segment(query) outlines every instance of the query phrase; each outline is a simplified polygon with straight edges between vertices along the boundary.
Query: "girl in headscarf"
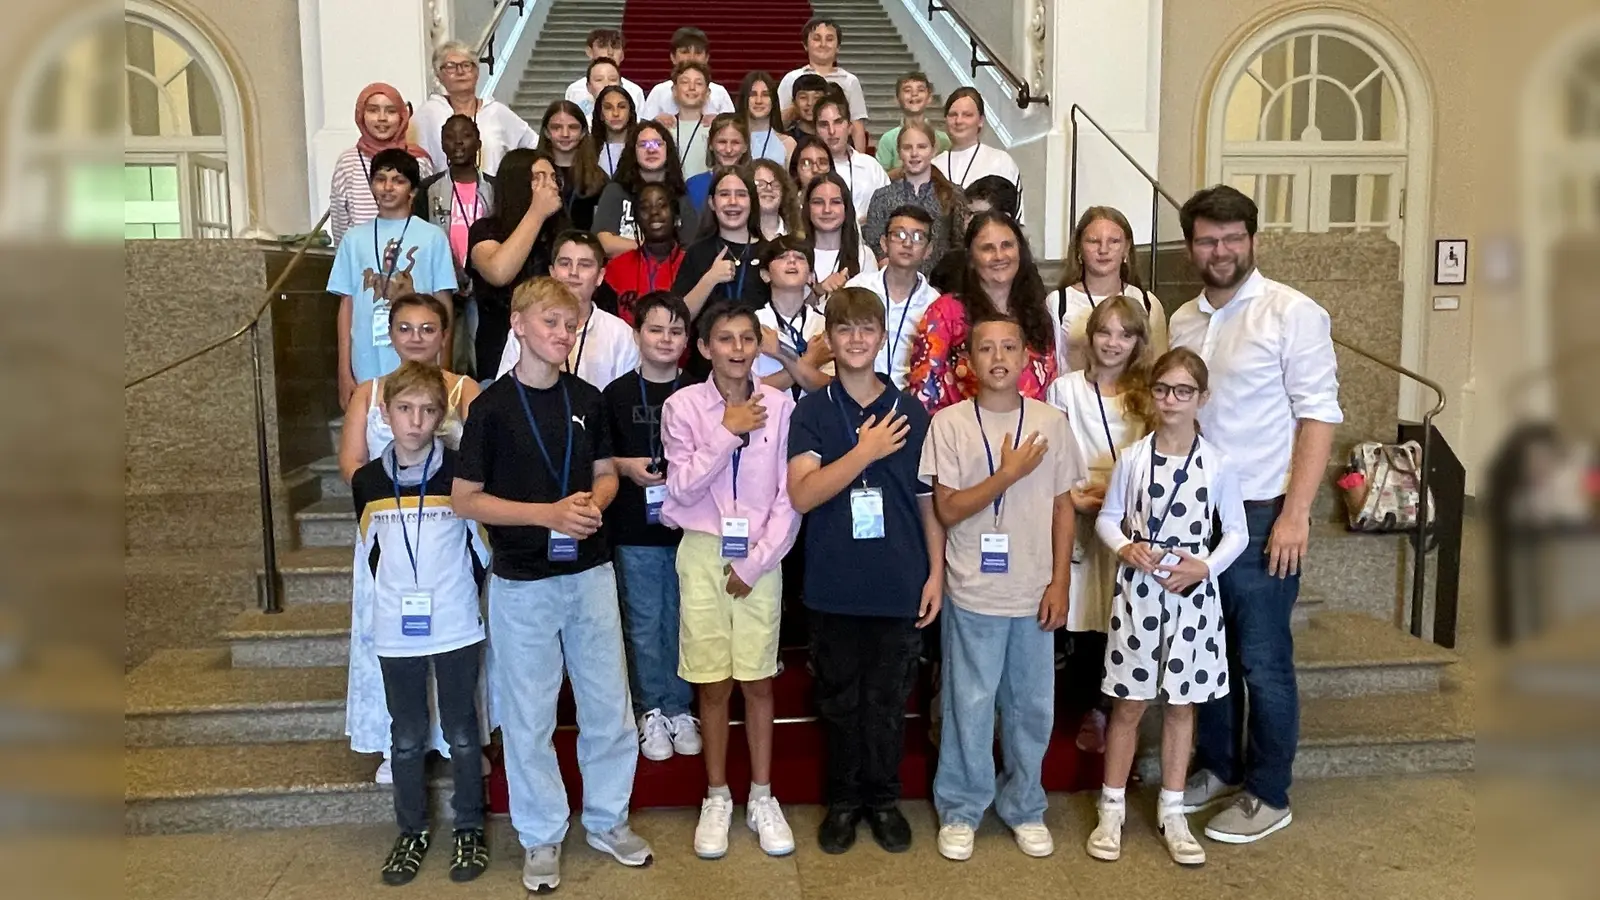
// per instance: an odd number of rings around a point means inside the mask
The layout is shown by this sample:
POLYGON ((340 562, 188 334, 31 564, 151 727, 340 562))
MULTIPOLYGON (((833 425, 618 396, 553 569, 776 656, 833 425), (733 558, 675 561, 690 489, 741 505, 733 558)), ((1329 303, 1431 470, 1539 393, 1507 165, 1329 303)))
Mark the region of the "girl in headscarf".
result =
POLYGON ((339 156, 334 169, 329 199, 330 207, 329 229, 335 246, 349 228, 375 218, 379 210, 370 185, 370 163, 374 154, 385 149, 400 148, 417 158, 422 178, 433 174, 434 166, 425 150, 407 140, 411 112, 399 92, 387 83, 372 83, 362 90, 356 101, 354 117, 360 136, 356 144, 339 156))

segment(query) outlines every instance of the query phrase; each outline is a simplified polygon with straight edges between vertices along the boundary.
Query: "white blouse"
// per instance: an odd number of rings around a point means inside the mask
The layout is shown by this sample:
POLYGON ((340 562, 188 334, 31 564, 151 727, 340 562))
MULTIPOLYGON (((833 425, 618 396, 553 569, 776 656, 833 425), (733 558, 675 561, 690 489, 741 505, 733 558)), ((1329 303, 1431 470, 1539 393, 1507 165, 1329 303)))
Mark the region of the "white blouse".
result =
MULTIPOLYGON (((1094 308, 1108 296, 1090 296, 1084 292, 1082 282, 1054 292, 1050 301, 1053 310, 1059 313, 1063 339, 1059 344, 1058 365, 1061 372, 1079 371, 1087 368, 1090 348, 1087 332, 1087 321, 1094 308)), ((1167 321, 1164 310, 1156 296, 1132 285, 1124 285, 1122 292, 1133 299, 1141 301, 1148 307, 1150 344, 1153 358, 1158 357, 1169 349, 1167 321)))
MULTIPOLYGON (((494 175, 504 154, 512 149, 537 147, 538 139, 536 130, 502 102, 492 99, 482 100, 473 118, 478 126, 481 143, 479 167, 484 174, 494 175)), ((447 97, 441 94, 433 94, 416 112, 412 120, 417 144, 427 152, 436 171, 444 171, 448 165, 442 149, 441 132, 443 124, 454 112, 447 97)))

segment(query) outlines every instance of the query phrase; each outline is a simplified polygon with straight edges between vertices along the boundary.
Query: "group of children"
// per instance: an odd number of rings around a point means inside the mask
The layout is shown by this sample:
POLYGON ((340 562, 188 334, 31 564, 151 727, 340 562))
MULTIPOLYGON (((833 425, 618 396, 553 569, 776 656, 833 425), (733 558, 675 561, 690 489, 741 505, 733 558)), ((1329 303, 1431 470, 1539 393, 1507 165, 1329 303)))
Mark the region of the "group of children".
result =
POLYGON ((552 740, 563 675, 575 699, 586 841, 626 865, 648 865, 654 851, 627 823, 637 755, 702 754, 708 783, 693 848, 704 859, 727 853, 735 800, 727 778, 732 694, 741 691, 751 777, 745 819, 765 853, 790 854, 796 842, 770 786, 782 565, 807 516, 805 593, 818 712, 827 730, 827 810, 817 841, 828 853, 848 850, 863 819, 885 850, 907 850, 912 831, 897 807, 904 713, 918 669, 923 627, 942 621, 942 731, 934 790, 940 854, 959 861, 972 855, 976 825, 991 804, 1028 856, 1053 852, 1039 770, 1054 727, 1054 631, 1076 620, 1109 632, 1100 690, 1112 699, 1100 820, 1087 843, 1092 857, 1117 859, 1138 721, 1151 700, 1164 703, 1163 782, 1157 820, 1174 860, 1191 865, 1205 859, 1180 810, 1196 704, 1228 692, 1215 578, 1244 545, 1237 485, 1226 459, 1197 432, 1196 411, 1206 399, 1206 367, 1190 350, 1175 350, 1152 362, 1143 307, 1122 297, 1098 304, 1088 325, 1090 364, 1053 384, 1049 404, 1022 397, 1017 387, 1025 351, 1021 326, 1004 315, 974 323, 970 342, 978 395, 931 416, 892 381, 882 361, 892 328, 881 296, 860 286, 833 291, 820 318, 833 376, 798 398, 755 375, 774 329, 738 301, 711 300, 693 329, 684 300, 666 291, 647 294, 634 311, 638 366, 600 389, 569 372, 581 301, 561 280, 536 277, 516 289, 511 318, 520 357, 474 401, 456 452, 435 435, 447 409, 445 378, 436 367, 410 360, 382 380, 381 410, 394 441, 352 478, 364 560, 376 591, 372 625, 392 724, 398 836, 382 874, 389 884, 412 880, 429 845, 421 761, 427 749, 429 664, 456 785, 452 879, 470 880, 486 867, 477 687, 486 637, 490 717, 501 731, 512 818, 526 853, 522 880, 530 891, 556 887, 569 810, 552 740), (681 367, 691 342, 710 365, 709 377, 694 384, 681 367), (998 714, 1003 766, 997 777, 992 747, 998 714), (487 581, 487 626, 480 610, 480 585, 487 581))

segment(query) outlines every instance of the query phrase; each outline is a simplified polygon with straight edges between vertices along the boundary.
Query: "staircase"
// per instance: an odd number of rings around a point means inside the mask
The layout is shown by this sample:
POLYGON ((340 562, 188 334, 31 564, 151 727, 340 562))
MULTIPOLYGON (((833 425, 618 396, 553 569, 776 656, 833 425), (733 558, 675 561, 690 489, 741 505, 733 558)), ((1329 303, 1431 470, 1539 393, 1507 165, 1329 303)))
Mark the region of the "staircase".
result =
POLYGON ((869 108, 869 132, 875 136, 900 123, 895 97, 895 79, 919 66, 880 4, 871 0, 787 0, 781 3, 749 3, 720 0, 696 5, 697 15, 688 18, 680 5, 666 0, 554 0, 510 106, 535 126, 549 103, 562 96, 567 85, 586 71, 585 38, 592 27, 624 28, 628 44, 622 72, 648 93, 653 85, 668 78, 671 32, 690 23, 708 32, 714 78, 737 100, 738 87, 749 70, 766 69, 777 79, 806 63, 801 36, 803 25, 812 14, 824 15, 837 22, 845 33, 838 64, 860 77, 869 108))

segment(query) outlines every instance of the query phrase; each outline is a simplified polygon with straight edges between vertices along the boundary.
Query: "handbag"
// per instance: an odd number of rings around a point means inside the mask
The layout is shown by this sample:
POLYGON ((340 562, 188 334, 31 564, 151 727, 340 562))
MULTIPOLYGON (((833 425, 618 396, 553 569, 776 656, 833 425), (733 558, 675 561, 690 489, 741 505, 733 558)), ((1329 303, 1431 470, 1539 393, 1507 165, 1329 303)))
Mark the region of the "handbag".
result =
MULTIPOLYGON (((1420 446, 1416 441, 1395 444, 1367 441, 1351 447, 1346 473, 1337 483, 1344 497, 1349 530, 1358 532, 1379 533, 1411 531, 1417 529, 1421 479, 1420 446)), ((1428 500, 1428 525, 1433 526, 1437 510, 1430 488, 1428 500)))

